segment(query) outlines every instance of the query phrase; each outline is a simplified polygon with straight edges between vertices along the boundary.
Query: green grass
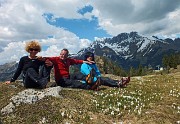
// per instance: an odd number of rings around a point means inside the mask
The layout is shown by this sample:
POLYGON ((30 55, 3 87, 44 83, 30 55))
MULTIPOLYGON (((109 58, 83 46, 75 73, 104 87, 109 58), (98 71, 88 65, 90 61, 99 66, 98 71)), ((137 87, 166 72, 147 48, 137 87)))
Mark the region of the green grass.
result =
MULTIPOLYGON (((73 89, 63 89, 59 94, 64 98, 47 97, 33 104, 23 104, 15 108, 14 112, 7 115, 1 115, 1 121, 5 124, 28 124, 33 123, 37 124, 41 123, 48 124, 72 123, 97 124, 108 124, 117 123, 123 122, 123 124, 129 123, 134 124, 144 124, 148 123, 159 124, 169 124, 180 123, 180 73, 173 73, 175 74, 163 75, 152 75, 140 77, 133 77, 129 85, 125 88, 113 88, 101 86, 101 90, 96 92, 92 91, 73 89)), ((24 89, 23 87, 18 85, 18 83, 13 83, 18 88, 12 88, 12 86, 0 84, 0 98, 1 102, 0 107, 1 109, 9 103, 11 97, 24 89)))

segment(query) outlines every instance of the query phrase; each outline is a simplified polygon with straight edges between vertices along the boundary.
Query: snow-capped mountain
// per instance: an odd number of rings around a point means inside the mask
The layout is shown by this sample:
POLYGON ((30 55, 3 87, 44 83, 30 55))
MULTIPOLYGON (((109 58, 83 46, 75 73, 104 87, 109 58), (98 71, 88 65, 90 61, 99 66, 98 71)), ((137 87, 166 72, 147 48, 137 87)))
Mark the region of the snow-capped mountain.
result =
POLYGON ((158 38, 154 36, 150 37, 145 37, 141 36, 136 32, 133 32, 129 33, 122 33, 116 36, 117 37, 103 39, 94 41, 90 46, 86 48, 79 51, 78 54, 77 54, 81 59, 85 52, 90 51, 95 53, 95 55, 101 56, 105 56, 116 62, 121 66, 127 68, 132 67, 130 66, 136 67, 140 64, 145 66, 146 65, 152 65, 150 66, 154 67, 157 65, 161 65, 162 61, 162 57, 166 54, 168 54, 176 52, 180 52, 180 39, 178 38, 174 40, 170 39, 167 39, 163 40, 158 38))

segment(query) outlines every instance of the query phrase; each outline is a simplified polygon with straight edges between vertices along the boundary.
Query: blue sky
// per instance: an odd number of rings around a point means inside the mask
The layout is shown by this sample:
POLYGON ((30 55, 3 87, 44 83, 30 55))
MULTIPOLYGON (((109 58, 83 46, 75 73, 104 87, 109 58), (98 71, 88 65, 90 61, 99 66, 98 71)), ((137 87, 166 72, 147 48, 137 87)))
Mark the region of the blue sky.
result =
POLYGON ((159 0, 95 0, 74 0, 55 0, 51 1, 39 0, 0 0, 0 65, 7 62, 18 61, 23 56, 29 54, 24 49, 25 44, 29 41, 36 40, 40 43, 43 49, 39 54, 43 56, 58 56, 61 49, 65 48, 69 49, 70 53, 74 54, 84 48, 88 47, 91 43, 100 38, 113 37, 121 33, 129 33, 136 30, 140 35, 149 37, 154 36, 158 36, 162 38, 175 38, 180 37, 180 0, 159 0))
MULTIPOLYGON (((52 25, 58 27, 59 27, 72 32, 76 34, 78 37, 82 39, 83 38, 88 39, 92 41, 94 40, 94 37, 104 38, 105 37, 111 37, 113 36, 109 34, 103 29, 98 25, 98 18, 94 16, 93 15, 91 20, 85 18, 83 19, 69 19, 61 17, 59 18, 54 18, 54 15, 49 13, 43 15, 45 16, 47 22, 52 25)), ((78 13, 82 15, 83 15, 89 12, 90 13, 92 12, 93 8, 92 6, 86 6, 83 8, 78 10, 78 13)))

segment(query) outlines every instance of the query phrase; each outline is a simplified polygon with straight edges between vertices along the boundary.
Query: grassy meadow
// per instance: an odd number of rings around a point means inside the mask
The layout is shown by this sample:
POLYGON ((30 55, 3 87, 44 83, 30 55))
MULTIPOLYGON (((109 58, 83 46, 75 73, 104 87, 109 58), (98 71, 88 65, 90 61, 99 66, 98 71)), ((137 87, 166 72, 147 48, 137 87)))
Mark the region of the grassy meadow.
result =
MULTIPOLYGON (((0 119, 1 123, 6 124, 72 124, 180 124, 180 72, 175 72, 177 73, 152 75, 144 76, 132 77, 130 83, 127 87, 123 88, 114 88, 103 86, 100 87, 100 91, 92 91, 76 89, 72 89, 66 88, 61 91, 60 94, 62 98, 47 97, 32 104, 23 104, 15 108, 14 112, 6 115, 0 114, 0 119)), ((6 85, 0 82, 0 109, 6 106, 10 101, 10 97, 25 89, 17 82, 10 85, 6 85)), ((105 75, 113 79, 117 79, 121 78, 111 75, 105 75)))

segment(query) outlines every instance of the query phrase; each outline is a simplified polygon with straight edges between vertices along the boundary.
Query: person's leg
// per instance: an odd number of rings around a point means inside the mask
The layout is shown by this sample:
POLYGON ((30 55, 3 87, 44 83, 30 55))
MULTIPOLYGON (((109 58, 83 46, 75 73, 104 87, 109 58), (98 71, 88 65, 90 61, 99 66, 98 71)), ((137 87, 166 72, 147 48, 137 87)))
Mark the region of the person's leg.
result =
POLYGON ((103 85, 111 87, 119 87, 118 82, 118 81, 110 79, 110 78, 105 77, 101 77, 101 81, 100 79, 101 83, 101 85, 103 85))
POLYGON ((40 86, 35 88, 46 88, 46 86, 48 82, 48 81, 47 77, 43 77, 43 78, 39 76, 39 75, 33 68, 29 68, 26 73, 26 76, 32 80, 32 81, 38 85, 40 86))
POLYGON ((50 75, 52 67, 49 67, 45 65, 42 65, 40 68, 39 76, 43 78, 44 78, 44 77, 48 79, 49 82, 50 80, 50 75))
POLYGON ((25 88, 36 88, 40 86, 37 84, 32 80, 31 79, 28 75, 27 72, 24 76, 23 74, 23 83, 25 88))
POLYGON ((57 86, 65 87, 66 86, 64 78, 61 78, 57 81, 56 82, 57 86))
POLYGON ((80 72, 78 73, 76 73, 76 79, 79 80, 85 80, 86 76, 87 75, 85 75, 80 72))
POLYGON ((88 89, 91 87, 87 84, 85 83, 83 83, 79 80, 75 80, 66 78, 63 78, 63 81, 59 82, 62 84, 60 84, 62 87, 73 88, 88 89))
POLYGON ((95 70, 93 68, 88 75, 86 77, 86 79, 85 79, 88 84, 92 84, 94 82, 94 78, 96 74, 95 70))
POLYGON ((81 80, 85 79, 86 76, 84 75, 80 72, 75 72, 77 73, 74 73, 70 75, 70 79, 75 80, 81 80))

